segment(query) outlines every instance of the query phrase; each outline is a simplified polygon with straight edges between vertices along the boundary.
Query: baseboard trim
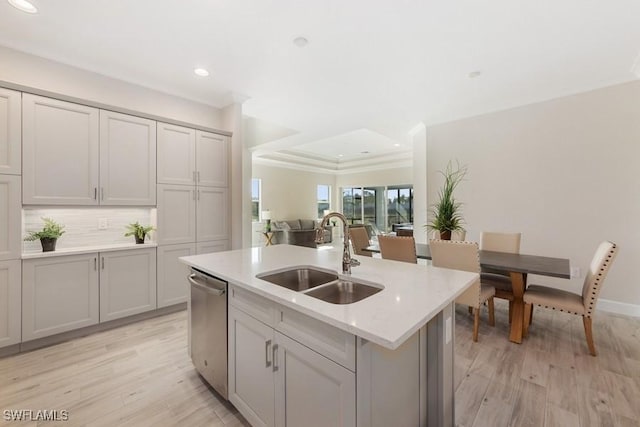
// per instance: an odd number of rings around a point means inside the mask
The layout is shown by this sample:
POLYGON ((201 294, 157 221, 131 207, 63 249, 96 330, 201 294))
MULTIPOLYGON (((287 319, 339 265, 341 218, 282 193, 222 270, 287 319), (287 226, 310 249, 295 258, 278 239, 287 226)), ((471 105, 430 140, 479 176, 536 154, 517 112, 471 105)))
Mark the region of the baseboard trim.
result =
POLYGON ((599 299, 597 305, 596 309, 602 311, 619 314, 636 317, 640 317, 640 305, 626 303, 610 300, 603 299, 599 299))

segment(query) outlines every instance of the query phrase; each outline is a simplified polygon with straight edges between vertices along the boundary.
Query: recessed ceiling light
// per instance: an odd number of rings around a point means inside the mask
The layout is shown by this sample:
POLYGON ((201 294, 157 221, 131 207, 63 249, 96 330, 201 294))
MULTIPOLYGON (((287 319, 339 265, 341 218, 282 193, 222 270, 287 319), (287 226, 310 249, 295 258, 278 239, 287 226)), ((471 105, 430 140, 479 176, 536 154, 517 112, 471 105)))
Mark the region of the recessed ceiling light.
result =
POLYGON ((481 76, 482 72, 478 70, 477 70, 469 73, 468 76, 470 78, 476 78, 480 76, 481 76))
POLYGON ((338 157, 343 157, 343 154, 338 154, 338 157))
POLYGON ((368 154, 371 152, 369 151, 362 151, 361 154, 368 154))
POLYGON ((400 147, 400 144, 399 143, 395 143, 394 146, 396 147, 400 147))
POLYGON ((209 76, 209 72, 205 69, 201 68, 195 68, 194 71, 195 74, 201 77, 205 77, 209 76))
POLYGON ((8 3, 20 10, 27 13, 33 14, 37 13, 37 9, 33 4, 26 0, 8 0, 8 3))
POLYGON ((308 43, 308 39, 307 39, 304 37, 299 36, 294 39, 293 42, 295 45, 301 48, 306 46, 308 43))

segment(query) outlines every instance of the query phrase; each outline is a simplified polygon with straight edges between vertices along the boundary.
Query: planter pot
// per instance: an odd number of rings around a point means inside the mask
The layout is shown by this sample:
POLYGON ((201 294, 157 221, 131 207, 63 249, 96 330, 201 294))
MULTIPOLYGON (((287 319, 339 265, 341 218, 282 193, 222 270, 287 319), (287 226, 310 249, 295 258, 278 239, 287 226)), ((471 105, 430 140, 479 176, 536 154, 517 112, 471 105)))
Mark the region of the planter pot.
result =
POLYGON ((137 237, 139 236, 134 236, 135 238, 135 243, 138 244, 144 244, 144 242, 146 235, 141 238, 137 237))
POLYGON ((56 238, 41 238, 40 240, 42 247, 42 251, 44 252, 55 251, 55 248, 57 240, 56 238))
POLYGON ((451 236, 452 234, 451 230, 448 230, 444 231, 440 231, 440 239, 443 240, 451 240, 451 236))

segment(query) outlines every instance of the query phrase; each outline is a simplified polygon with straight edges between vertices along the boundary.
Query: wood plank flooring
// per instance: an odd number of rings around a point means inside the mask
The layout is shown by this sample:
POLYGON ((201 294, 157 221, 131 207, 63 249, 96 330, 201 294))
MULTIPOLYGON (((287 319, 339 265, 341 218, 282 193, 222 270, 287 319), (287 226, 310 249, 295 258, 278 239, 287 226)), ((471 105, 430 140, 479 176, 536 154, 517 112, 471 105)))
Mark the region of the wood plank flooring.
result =
MULTIPOLYGON (((471 339, 473 319, 464 306, 456 309, 456 425, 471 427, 532 426, 546 427, 557 426, 640 426, 640 319, 599 313, 594 322, 594 333, 599 357, 589 356, 580 317, 540 309, 535 311, 529 337, 519 346, 508 341, 507 305, 496 301, 496 328, 491 328, 486 321, 486 309, 482 313, 479 342, 473 343, 471 339)), ((129 426, 244 426, 249 425, 233 407, 219 398, 197 375, 186 352, 186 312, 178 312, 34 351, 0 359, 0 425, 129 426), (56 409, 69 411, 69 422, 6 422, 3 413, 4 409, 56 409)))

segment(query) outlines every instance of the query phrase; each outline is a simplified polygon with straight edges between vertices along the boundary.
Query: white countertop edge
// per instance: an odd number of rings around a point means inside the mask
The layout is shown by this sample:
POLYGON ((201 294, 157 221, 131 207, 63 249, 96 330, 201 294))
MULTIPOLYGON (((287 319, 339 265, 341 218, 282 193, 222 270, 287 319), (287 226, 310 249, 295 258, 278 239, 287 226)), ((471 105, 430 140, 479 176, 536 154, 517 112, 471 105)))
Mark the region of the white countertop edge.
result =
POLYGON ((145 244, 126 243, 120 244, 100 245, 80 247, 56 249, 55 251, 47 252, 28 252, 22 253, 21 258, 22 260, 63 256, 84 254, 98 252, 110 252, 124 250, 142 249, 149 248, 154 248, 158 246, 156 242, 143 243, 145 244))

